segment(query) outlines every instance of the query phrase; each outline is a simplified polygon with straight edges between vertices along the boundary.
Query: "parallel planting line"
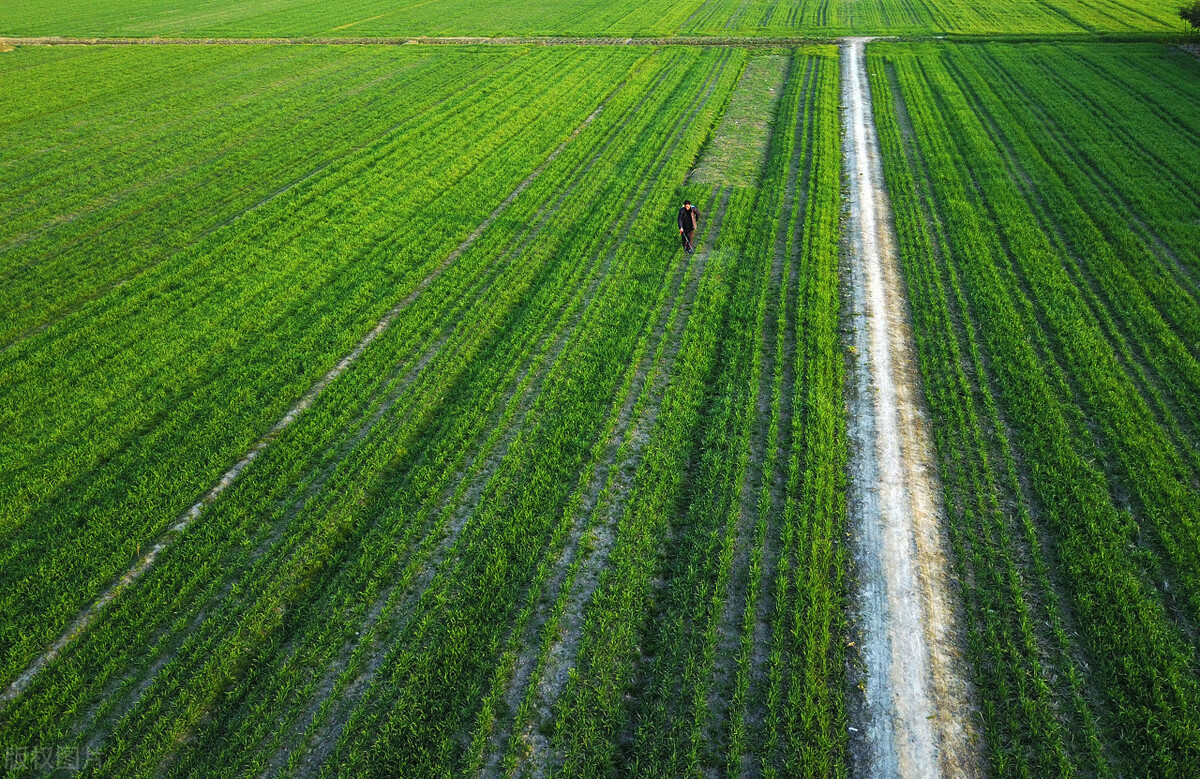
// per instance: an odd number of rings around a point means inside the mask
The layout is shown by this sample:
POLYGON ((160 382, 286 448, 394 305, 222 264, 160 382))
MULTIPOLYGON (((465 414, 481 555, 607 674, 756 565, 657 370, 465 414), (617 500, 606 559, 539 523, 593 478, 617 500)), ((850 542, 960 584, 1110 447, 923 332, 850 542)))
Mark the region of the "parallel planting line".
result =
MULTIPOLYGON (((329 451, 338 450, 339 454, 323 466, 314 466, 300 482, 309 484, 306 490, 295 495, 285 517, 260 545, 250 559, 257 559, 278 541, 289 523, 322 488, 352 451, 364 441, 386 417, 402 417, 419 412, 413 408, 419 398, 430 391, 421 382, 430 364, 446 350, 455 351, 463 346, 452 339, 463 310, 472 310, 497 282, 504 267, 510 266, 541 230, 548 218, 548 206, 543 206, 534 227, 528 233, 513 240, 500 256, 488 262, 480 272, 470 291, 457 301, 454 307, 442 310, 440 319, 421 338, 426 339, 414 353, 385 378, 364 407, 363 415, 354 433, 347 427, 347 438, 338 444, 331 444, 329 451)), ((149 685, 157 671, 173 655, 173 649, 158 658, 144 680, 137 685, 131 699, 135 702, 149 685)), ((362 626, 364 631, 372 626, 383 604, 381 600, 372 612, 372 618, 362 626)), ((286 650, 288 658, 297 649, 293 644, 286 650)), ((349 654, 351 647, 343 649, 344 656, 349 654)), ((83 720, 95 720, 94 716, 88 715, 83 720)), ((331 686, 336 672, 325 687, 331 686)))
MULTIPOLYGON (((637 353, 627 369, 621 390, 614 399, 606 426, 593 447, 593 456, 568 507, 572 519, 560 529, 565 538, 543 564, 550 568, 545 586, 535 593, 540 599, 521 635, 510 636, 513 670, 503 696, 513 719, 502 729, 494 729, 489 739, 489 757, 481 769, 484 776, 498 774, 505 744, 528 743, 531 729, 526 722, 533 706, 533 684, 542 678, 550 637, 556 635, 577 576, 597 560, 603 561, 611 544, 611 528, 596 522, 603 506, 611 509, 620 496, 613 497, 614 480, 624 482, 627 470, 635 466, 640 448, 639 437, 646 432, 647 419, 653 418, 655 409, 644 407, 649 390, 659 376, 670 374, 670 357, 664 357, 664 334, 679 320, 685 277, 696 278, 696 263, 682 262, 667 273, 662 299, 649 320, 637 353)), ((582 610, 584 603, 571 599, 568 605, 582 610)))
MULTIPOLYGON (((419 719, 428 715, 416 702, 429 694, 427 684, 440 685, 440 680, 431 679, 430 674, 437 674, 446 679, 459 680, 457 676, 451 677, 443 662, 456 663, 457 659, 441 652, 458 642, 440 627, 442 615, 434 612, 431 607, 422 614, 419 626, 405 641, 406 645, 389 658, 387 675, 392 681, 377 682, 375 696, 378 702, 373 713, 369 705, 361 716, 356 716, 354 726, 347 729, 347 735, 341 748, 349 761, 361 760, 363 746, 374 751, 382 742, 370 742, 369 730, 381 717, 388 717, 390 723, 407 722, 403 729, 392 729, 398 740, 424 739, 427 732, 419 719), (423 675, 428 682, 419 686, 410 686, 410 669, 423 675), (442 655, 437 665, 422 666, 432 651, 442 655), (397 697, 402 696, 404 701, 398 702, 397 697)), ((544 513, 536 521, 540 522, 539 534, 548 534, 539 545, 524 550, 520 577, 513 580, 508 597, 502 607, 511 611, 505 619, 488 626, 492 631, 488 638, 489 653, 507 644, 515 636, 519 637, 522 625, 530 620, 536 601, 529 599, 529 594, 541 592, 541 583, 546 580, 571 518, 571 512, 565 512, 556 519, 544 513), (532 583, 524 578, 532 573, 535 566, 537 570, 532 583), (512 614, 519 607, 523 607, 519 615, 512 614)), ((457 590, 468 593, 463 602, 478 603, 483 591, 470 592, 468 580, 462 578, 462 572, 471 567, 475 573, 490 578, 495 569, 490 567, 489 551, 493 542, 486 531, 495 526, 500 506, 525 506, 516 497, 510 498, 502 491, 513 483, 511 476, 520 473, 506 464, 507 471, 502 473, 498 488, 494 490, 497 498, 481 509, 482 518, 469 533, 464 531, 463 552, 445 580, 436 585, 435 597, 440 598, 457 590), (489 563, 489 569, 485 571, 481 562, 489 563), (452 583, 454 579, 460 579, 460 587, 452 583)), ((608 274, 596 298, 597 305, 590 306, 578 336, 573 336, 582 359, 593 360, 589 369, 602 369, 603 362, 597 362, 593 338, 588 338, 586 334, 595 333, 598 322, 612 321, 611 306, 626 293, 617 291, 638 287, 647 295, 638 301, 649 303, 648 297, 659 298, 666 291, 656 271, 653 281, 640 275, 637 255, 619 251, 612 272, 608 274)), ((481 760, 488 731, 500 711, 498 706, 510 673, 513 655, 505 651, 498 666, 491 663, 472 677, 472 684, 491 690, 481 701, 478 717, 472 709, 455 726, 455 732, 464 734, 474 724, 476 736, 467 755, 467 770, 481 760)), ((650 185, 655 194, 649 201, 639 197, 628 202, 638 204, 629 210, 625 219, 635 219, 643 204, 652 205, 656 213, 653 224, 638 218, 638 227, 631 236, 631 241, 638 244, 663 215, 664 201, 671 190, 650 185)), ((562 422, 545 418, 547 422, 522 443, 518 456, 529 457, 536 463, 533 446, 541 446, 562 422)), ((555 504, 565 500, 569 505, 575 499, 567 496, 568 482, 578 479, 583 470, 585 456, 580 448, 578 464, 572 461, 570 473, 562 472, 557 476, 555 504)), ((567 361, 565 357, 563 365, 554 367, 554 379, 548 387, 547 397, 554 397, 553 393, 569 394, 578 390, 562 388, 571 386, 565 379, 564 371, 573 370, 578 361, 567 361)), ((613 381, 613 386, 604 388, 605 396, 603 402, 594 402, 589 411, 597 424, 596 428, 588 427, 587 437, 594 442, 600 440, 591 431, 599 432, 605 407, 612 408, 608 391, 617 389, 615 380, 606 378, 606 382, 613 381)), ((423 761, 429 753, 420 748, 410 751, 395 752, 394 763, 423 761)), ((626 339, 623 345, 632 348, 634 332, 630 329, 623 334, 626 339)), ((690 91, 700 79, 692 77, 685 87, 690 91)), ((635 176, 634 181, 653 181, 653 177, 635 176)), ((654 269, 666 259, 659 257, 654 260, 654 269)), ((682 101, 670 102, 673 113, 682 101)), ((529 475, 534 481, 542 476, 535 472, 529 475)), ((635 316, 644 322, 642 313, 635 316)), ((456 704, 456 715, 462 702, 456 704)), ((420 771, 407 769, 422 774, 427 768, 420 771)), ((445 624, 454 624, 448 618, 445 624)), ((665 149, 659 155, 668 154, 665 149)), ((431 705, 439 705, 435 699, 431 705)))
POLYGON ((400 314, 477 240, 603 110, 603 104, 594 111, 449 254, 444 261, 420 282, 413 291, 389 310, 355 347, 313 386, 238 462, 233 465, 203 497, 186 511, 122 577, 79 615, 73 624, 0 695, 0 711, 10 701, 16 698, 41 672, 53 660, 91 625, 107 605, 123 590, 137 581, 154 563, 158 556, 240 477, 241 473, 313 403, 326 387, 351 366, 400 314))
POLYGON ((862 775, 934 777, 972 773, 979 764, 969 732, 969 685, 956 657, 953 613, 947 602, 947 571, 939 523, 941 511, 931 442, 921 410, 922 402, 906 301, 903 293, 865 63, 865 39, 847 39, 843 44, 842 104, 846 107, 845 163, 850 195, 849 232, 855 356, 853 367, 855 396, 851 405, 848 431, 852 445, 849 505, 856 538, 855 559, 858 579, 857 610, 867 670, 862 775))
MULTIPOLYGON (((622 457, 622 453, 630 443, 627 438, 620 451, 611 453, 606 465, 599 461, 604 448, 602 444, 588 470, 593 477, 583 483, 571 501, 576 519, 585 519, 585 528, 573 523, 567 532, 561 556, 550 573, 552 581, 546 591, 557 591, 554 615, 538 613, 533 616, 533 634, 543 636, 537 658, 522 657, 520 650, 515 650, 511 662, 515 667, 506 697, 521 705, 516 715, 515 731, 497 734, 500 739, 515 742, 523 736, 532 733, 528 721, 533 715, 535 687, 528 685, 529 678, 546 679, 544 668, 554 652, 548 642, 565 610, 569 626, 574 620, 582 624, 582 614, 589 595, 598 581, 600 568, 606 563, 618 511, 611 504, 609 518, 597 526, 598 501, 612 501, 613 481, 612 458, 626 462, 640 450, 644 432, 638 432, 633 454, 622 457), (585 533, 589 534, 595 546, 583 561, 575 561, 579 542, 585 533), (574 578, 582 572, 585 582, 582 588, 586 594, 568 602, 567 597, 578 595, 574 578), (604 469, 608 471, 607 479, 602 479, 604 469)), ((624 244, 645 204, 656 188, 662 172, 694 119, 709 101, 730 58, 726 55, 715 69, 710 71, 701 92, 697 94, 686 112, 677 119, 669 136, 670 140, 658 153, 623 218, 623 225, 609 251, 608 263, 612 262, 619 247, 624 244)), ((629 402, 614 401, 614 415, 606 427, 608 437, 625 438, 631 415, 638 416, 642 413, 643 389, 649 380, 646 374, 661 369, 657 364, 663 350, 660 333, 657 338, 653 368, 640 365, 644 358, 636 357, 624 385, 629 402)), ((679 288, 683 278, 681 273, 673 273, 677 278, 671 285, 672 295, 660 305, 673 319, 680 295, 679 288)), ((537 716, 546 718, 563 684, 558 683, 549 694, 543 689, 537 716)), ((546 751, 544 741, 536 740, 528 746, 533 752, 528 758, 537 765, 546 751)), ((479 766, 486 771, 493 771, 502 754, 495 749, 487 765, 479 766)), ((570 634, 577 638, 578 628, 572 634, 569 630, 553 648, 561 655, 570 634)), ((699 276, 694 276, 689 291, 698 284, 699 276)), ((561 682, 566 683, 565 667, 561 673, 561 682)), ((656 333, 653 318, 648 325, 656 333)), ((510 747, 508 759, 512 760, 514 753, 510 747)), ((568 652, 564 659, 573 658, 573 652, 568 652)), ((641 431, 642 419, 634 430, 641 431)), ((477 749, 484 749, 481 741, 477 749)), ((481 753, 477 760, 484 761, 481 753)))
MULTIPOLYGON (((132 269, 123 275, 116 277, 77 300, 69 307, 58 312, 48 320, 17 333, 0 350, 2 354, 33 336, 45 331, 75 312, 88 302, 99 299, 159 266, 195 248, 204 241, 238 221, 272 204, 277 199, 287 195, 332 167, 358 157, 367 158, 379 156, 399 131, 439 109, 454 96, 477 85, 493 73, 483 72, 461 85, 458 91, 454 92, 387 127, 381 132, 346 148, 336 155, 280 185, 254 202, 235 211, 216 223, 202 230, 189 240, 149 263, 132 269)), ((122 215, 123 222, 152 206, 148 205, 136 212, 122 215)), ((10 242, 4 249, 8 250, 16 244, 10 242)), ((60 246, 54 251, 61 252, 65 249, 60 246)), ((46 259, 47 253, 37 260, 46 259)))
MULTIPOLYGON (((327 674, 336 680, 329 694, 336 699, 327 711, 309 710, 303 738, 314 745, 300 775, 315 775, 335 747, 348 721, 349 713, 371 687, 397 637, 402 635, 459 541, 462 532, 474 514, 488 485, 516 439, 525 431, 527 420, 552 366, 557 363, 579 323, 583 308, 593 297, 607 267, 589 266, 580 281, 592 278, 583 295, 576 297, 542 338, 531 348, 519 380, 506 393, 499 412, 489 419, 490 434, 455 477, 454 486, 437 504, 434 523, 424 535, 424 541, 412 552, 396 584, 383 590, 361 624, 361 634, 378 633, 382 637, 374 644, 363 643, 354 649, 354 656, 334 663, 327 674), (346 671, 362 668, 351 677, 346 671), (560 334, 550 344, 550 334, 560 334)), ((325 702, 316 698, 311 702, 319 707, 325 702)), ((285 755, 277 754, 273 762, 285 755)))
MULTIPOLYGON (((794 329, 785 312, 796 310, 799 236, 792 233, 792 223, 800 216, 801 232, 811 163, 814 58, 808 58, 800 91, 800 109, 793 126, 780 126, 775 132, 791 132, 794 141, 777 223, 765 319, 761 334, 762 367, 758 375, 755 430, 749 465, 742 484, 734 559, 720 617, 713 682, 708 693, 709 719, 705 738, 714 757, 722 747, 732 774, 756 762, 747 739, 747 725, 761 726, 762 711, 751 703, 750 685, 761 681, 770 645, 766 630, 769 611, 777 607, 761 585, 773 578, 777 563, 780 520, 785 496, 786 464, 792 443, 790 436, 794 373, 790 364, 795 355, 794 329)), ((788 113, 785 106, 778 107, 777 122, 788 113)), ((790 61, 786 77, 790 78, 797 63, 790 61)))
MULTIPOLYGON (((333 725, 325 724, 328 719, 344 717, 344 709, 360 697, 373 680, 394 637, 402 630, 456 541, 460 532, 475 510, 485 488, 521 430, 550 368, 565 348, 598 284, 606 275, 614 254, 608 251, 572 275, 582 291, 537 330, 545 334, 523 351, 521 370, 513 367, 515 381, 486 425, 491 431, 473 454, 464 453, 465 461, 430 513, 439 518, 423 531, 426 541, 413 551, 403 574, 378 597, 361 624, 360 634, 379 633, 378 624, 397 623, 386 628, 376 646, 344 646, 340 658, 326 671, 325 694, 314 700, 295 738, 314 729, 329 733, 304 736, 305 742, 317 741, 316 757, 305 761, 314 765, 321 763, 339 735, 345 719, 333 725), (325 697, 337 701, 326 710, 325 697), (390 615, 396 609, 402 613, 398 618, 390 615)), ((508 253, 509 265, 537 238, 637 114, 652 92, 652 88, 606 137, 603 143, 570 173, 570 184, 540 209, 528 233, 508 253)), ((271 761, 277 768, 286 753, 281 751, 271 761)), ((666 70, 655 79, 655 88, 666 78, 666 70)))
MULTIPOLYGON (((948 495, 973 496, 961 499, 951 513, 949 535, 964 600, 977 605, 963 625, 973 665, 990 668, 977 689, 981 700, 988 700, 996 689, 1019 689, 1027 702, 1045 687, 1044 657, 1052 657, 1053 669, 1070 688, 1072 709, 1083 723, 1091 716, 1081 695, 1076 660, 1059 605, 1061 586, 1053 582, 1044 558, 1045 538, 1039 534, 1017 460, 1011 421, 996 403, 997 390, 992 381, 991 359, 977 343, 978 324, 964 298, 943 246, 951 246, 943 227, 947 219, 934 202, 912 199, 900 203, 918 223, 929 225, 928 259, 948 269, 949 291, 942 289, 942 280, 927 269, 908 268, 915 296, 921 298, 926 311, 914 313, 917 319, 926 318, 917 346, 950 368, 930 372, 929 396, 960 397, 973 411, 956 415, 954 424, 940 424, 936 436, 948 495), (1009 501, 1018 508, 1020 527, 1003 519, 1001 504, 1009 501), (1016 586, 1026 571, 1032 571, 1039 590, 1016 586), (1043 640, 1042 624, 1054 635, 1053 655, 1043 640), (980 562, 980 549, 996 550, 996 561, 980 562), (975 452, 977 456, 948 458, 946 451, 975 452), (1004 471, 987 464, 993 450, 1004 471), (979 397, 979 411, 974 411, 974 396, 979 397)), ((891 143, 903 142, 902 154, 917 184, 901 177, 898 188, 926 192, 931 173, 917 149, 917 137, 894 63, 887 62, 876 83, 884 94, 891 94, 895 120, 891 143)), ((1064 755, 1056 735, 1059 719, 1042 717, 1050 709, 1040 697, 1036 703, 1021 703, 1026 722, 1042 716, 1038 757, 1043 768, 1064 755)), ((992 723, 1004 720, 1001 735, 989 724, 993 761, 1000 750, 1024 748, 1025 741, 1013 735, 1012 718, 992 714, 992 723)), ((1094 731, 1089 729, 1088 746, 1098 746, 1094 731)))

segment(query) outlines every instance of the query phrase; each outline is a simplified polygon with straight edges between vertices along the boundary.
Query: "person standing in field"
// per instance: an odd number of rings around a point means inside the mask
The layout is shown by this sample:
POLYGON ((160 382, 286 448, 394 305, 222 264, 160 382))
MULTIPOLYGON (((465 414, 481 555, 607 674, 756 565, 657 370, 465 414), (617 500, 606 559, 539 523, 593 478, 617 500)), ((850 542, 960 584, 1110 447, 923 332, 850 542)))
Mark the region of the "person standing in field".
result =
POLYGON ((698 225, 699 211, 686 199, 678 214, 677 221, 681 236, 681 242, 685 251, 690 254, 694 253, 693 236, 698 225))

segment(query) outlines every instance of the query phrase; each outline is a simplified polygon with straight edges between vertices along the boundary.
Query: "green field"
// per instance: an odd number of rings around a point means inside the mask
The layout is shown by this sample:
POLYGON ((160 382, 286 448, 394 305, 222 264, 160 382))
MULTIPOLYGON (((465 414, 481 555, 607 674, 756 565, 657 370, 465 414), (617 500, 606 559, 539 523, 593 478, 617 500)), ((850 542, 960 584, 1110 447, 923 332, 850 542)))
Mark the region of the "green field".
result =
POLYGON ((63 0, 48 8, 44 0, 9 0, 0 11, 0 35, 129 36, 335 37, 408 36, 736 36, 832 37, 841 35, 1026 34, 1087 35, 1101 33, 1145 34, 1183 33, 1183 26, 1176 14, 1179 0, 1003 0, 998 3, 972 3, 961 0, 608 0, 508 0, 503 3, 481 3, 474 0, 415 0, 397 3, 392 0, 218 0, 194 5, 173 0, 148 0, 134 5, 127 0, 63 0))
MULTIPOLYGON (((919 582, 946 595, 960 684, 975 757, 940 766, 945 776, 1188 777, 1200 763, 1200 59, 1178 46, 1177 0, 889 0, 828 2, 518 0, 103 2, 11 0, 0 9, 0 36, 299 38, 300 42, 0 46, 0 741, 5 776, 870 776, 866 621, 858 599, 878 586, 858 563, 862 491, 890 489, 889 474, 864 474, 855 421, 871 416, 857 336, 874 328, 858 309, 857 188, 852 50, 837 35, 896 35, 866 45, 866 67, 890 212, 879 241, 897 247, 901 331, 911 322, 915 365, 896 349, 896 383, 915 388, 911 414, 928 426, 947 581, 919 582), (674 218, 685 197, 702 212, 695 254, 683 252, 674 218)), ((927 608, 923 591, 899 607, 927 608)))
POLYGON ((870 50, 872 85, 928 398, 934 414, 951 531, 968 613, 969 656, 975 668, 991 762, 1000 772, 1031 775, 1187 775, 1200 762, 1200 686, 1196 651, 1200 609, 1200 157, 1200 61, 1154 46, 974 45, 879 45, 870 50))
POLYGON ((678 770, 735 766, 746 756, 788 774, 844 766, 842 561, 835 542, 844 522, 841 357, 837 347, 839 178, 836 57, 832 46, 784 55, 785 87, 769 105, 775 128, 749 187, 684 184, 749 60, 739 49, 149 48, 20 50, 4 61, 24 89, 7 97, 5 202, 4 289, 28 304, 7 313, 0 396, 6 428, 21 432, 4 442, 3 678, 6 685, 394 305, 420 291, 350 369, 41 677, 0 715, 0 744, 104 744, 102 774, 258 772, 317 754, 343 774, 411 775, 540 761, 589 774, 631 759, 678 770), (685 194, 705 213, 701 250, 690 259, 662 227, 685 194), (459 257, 446 256, 534 172, 538 174, 459 257), (577 670, 559 680, 562 636, 573 636, 577 670))

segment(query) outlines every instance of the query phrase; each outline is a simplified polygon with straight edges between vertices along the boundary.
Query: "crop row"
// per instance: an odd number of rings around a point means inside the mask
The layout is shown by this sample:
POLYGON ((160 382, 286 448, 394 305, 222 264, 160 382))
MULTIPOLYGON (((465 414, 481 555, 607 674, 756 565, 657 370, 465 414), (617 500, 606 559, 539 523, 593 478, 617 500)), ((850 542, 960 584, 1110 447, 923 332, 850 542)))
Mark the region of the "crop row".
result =
POLYGON ((747 762, 769 772, 832 774, 842 765, 841 688, 842 656, 840 564, 835 540, 844 518, 839 485, 842 477, 841 383, 837 341, 837 223, 840 168, 836 111, 837 67, 830 53, 797 52, 779 105, 761 189, 730 195, 710 264, 719 262, 724 283, 711 292, 729 308, 714 332, 688 332, 682 347, 685 360, 664 400, 664 435, 654 437, 633 483, 634 497, 620 521, 619 534, 587 615, 580 651, 552 730, 567 773, 602 774, 617 766, 685 774, 705 770, 740 771, 747 762), (783 406, 805 406, 805 414, 791 414, 792 428, 780 429, 783 406), (769 554, 778 578, 765 588, 763 557, 769 554), (777 485, 777 462, 791 468, 786 492, 777 485), (801 447, 799 429, 818 432, 801 447), (778 563, 781 536, 793 540, 778 563), (759 621, 781 626, 770 638, 759 621), (798 390, 793 376, 815 379, 798 390), (800 300, 811 301, 816 309, 799 311, 800 300), (769 721, 765 713, 768 699, 776 702, 769 721), (711 383, 703 394, 695 386, 703 380, 711 383), (789 521, 803 530, 780 529, 789 521), (765 425, 756 417, 765 405, 765 425), (732 628, 734 641, 720 638, 732 628), (792 356, 785 347, 800 342, 792 356))
POLYGON ((520 635, 521 605, 537 595, 542 580, 533 564, 558 550, 555 537, 560 523, 576 522, 571 490, 596 454, 593 445, 623 375, 610 366, 628 364, 638 345, 640 332, 654 322, 645 315, 661 305, 676 250, 665 248, 663 230, 675 205, 676 185, 687 170, 741 67, 730 67, 731 52, 709 57, 711 66, 691 72, 680 96, 656 95, 651 102, 662 107, 658 120, 632 149, 633 159, 650 167, 624 181, 645 193, 627 209, 633 224, 606 249, 612 260, 573 339, 575 356, 556 364, 532 410, 538 423, 518 438, 488 485, 480 505, 454 550, 454 562, 441 569, 423 598, 411 632, 389 653, 387 674, 367 694, 340 747, 339 771, 359 766, 385 772, 417 773, 450 763, 455 735, 463 725, 488 727, 488 712, 477 726, 468 725, 481 695, 490 702, 489 688, 501 690, 509 671, 501 667, 495 675, 479 665, 510 632, 520 635))
POLYGON ((1095 3, 1067 2, 1054 4, 1004 3, 981 5, 955 0, 884 0, 868 3, 815 0, 808 2, 781 2, 777 0, 705 0, 680 30, 680 34, 737 35, 782 35, 800 33, 821 35, 954 33, 969 34, 1025 33, 1030 34, 1074 34, 1104 31, 1165 31, 1179 28, 1172 18, 1173 8, 1167 3, 1145 2, 1134 5, 1110 0, 1095 3))
POLYGON ((265 52, 268 56, 245 56, 246 49, 184 52, 110 50, 90 52, 89 64, 109 77, 79 84, 78 64, 62 50, 34 51, 33 65, 13 74, 3 135, 8 153, 3 171, 5 224, 0 242, 0 273, 15 305, 4 307, 2 328, 4 346, 156 264, 301 181, 317 175, 375 139, 411 111, 427 110, 448 96, 451 83, 462 86, 505 64, 505 57, 484 59, 471 77, 466 72, 472 60, 425 51, 383 56, 372 50, 265 52), (362 122, 363 114, 376 114, 378 122, 362 122), (142 73, 156 73, 157 81, 144 82, 142 73))
POLYGON ((1152 47, 1103 49, 927 46, 871 48, 871 79, 905 275, 912 301, 923 380, 938 424, 934 426, 968 624, 967 634, 991 763, 1002 772, 1035 776, 1089 772, 1173 775, 1195 763, 1200 747, 1195 656, 1189 645, 1197 622, 1194 554, 1200 538, 1195 439, 1198 299, 1194 293, 1194 252, 1178 242, 1196 208, 1173 201, 1170 190, 1191 194, 1197 137, 1181 123, 1174 82, 1145 75, 1193 66, 1152 47), (1145 90, 1132 103, 1122 84, 1139 77, 1145 90), (1164 191, 1148 193, 1149 174, 1164 191))

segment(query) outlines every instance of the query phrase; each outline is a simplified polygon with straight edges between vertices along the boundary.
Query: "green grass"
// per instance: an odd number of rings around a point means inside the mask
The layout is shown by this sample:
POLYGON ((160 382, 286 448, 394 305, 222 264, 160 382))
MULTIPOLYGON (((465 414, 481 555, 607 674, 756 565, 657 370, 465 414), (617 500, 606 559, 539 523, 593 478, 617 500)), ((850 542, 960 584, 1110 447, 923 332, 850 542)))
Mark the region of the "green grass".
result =
POLYGON ((750 58, 742 77, 732 95, 725 113, 716 128, 713 138, 690 177, 690 181, 697 184, 744 186, 757 186, 765 159, 771 126, 774 121, 778 97, 782 93, 787 70, 788 58, 778 55, 764 55, 750 58))
MULTIPOLYGON (((145 98, 81 100, 28 118, 10 114, 10 128, 22 137, 41 139, 4 171, 13 177, 9 210, 41 216, 42 228, 13 234, 4 257, 8 286, 16 297, 25 284, 70 291, 69 305, 37 315, 1 356, 0 418, 13 433, 2 447, 5 623, 0 634, 3 677, 7 681, 155 536, 198 497, 388 310, 442 262, 442 258, 599 104, 638 53, 599 53, 618 73, 552 85, 544 79, 570 52, 499 52, 480 60, 465 52, 427 55, 367 50, 344 57, 311 51, 311 66, 365 67, 356 104, 342 82, 322 84, 319 70, 298 78, 295 53, 251 53, 265 72, 250 71, 233 96, 193 92, 190 109, 164 127, 144 112, 145 98), (304 158, 304 142, 255 157, 255 135, 237 124, 255 115, 263 89, 287 102, 295 82, 331 89, 320 109, 295 105, 330 141, 316 159, 304 158), (196 147, 147 203, 146 170, 190 142, 196 147), (216 218, 197 203, 226 193, 237 206, 219 205, 216 218), (44 139, 59 140, 67 150, 46 164, 44 139), (93 134, 98 123, 112 134, 79 146, 75 133, 93 134), (457 203, 459 217, 448 218, 437 204, 457 203), (90 170, 97 170, 95 190, 81 187, 90 170), (476 111, 490 118, 468 124, 461 117, 476 111), (226 163, 240 161, 229 177, 218 178, 226 163)), ((27 78, 60 79, 66 52, 37 52, 27 78)), ((133 55, 148 70, 164 60, 157 51, 133 55)), ((183 79, 229 83, 201 70, 183 79)), ((98 50, 84 58, 100 66, 110 53, 98 50)), ((575 58, 572 74, 593 63, 575 58)))
POLYGON ((411 0, 400 4, 378 0, 359 2, 315 0, 224 0, 198 5, 161 0, 132 4, 129 0, 63 0, 49 8, 39 0, 10 0, 0 12, 0 35, 151 36, 314 36, 447 36, 546 35, 610 37, 688 35, 715 36, 795 36, 978 34, 1084 35, 1110 33, 1183 33, 1174 0, 1013 0, 984 4, 959 0, 719 0, 585 0, 568 3, 561 0, 513 0, 484 4, 469 0, 411 0))
POLYGON ((744 49, 606 48, 23 49, 3 62, 8 157, 3 284, 30 304, 8 312, 0 408, 17 434, 4 441, 3 680, 10 681, 395 303, 420 290, 387 330, 19 698, 0 710, 0 742, 15 750, 49 744, 100 748, 94 775, 198 775, 298 770, 315 753, 328 774, 418 775, 528 766, 531 732, 549 731, 549 763, 573 774, 626 763, 622 745, 637 734, 633 763, 650 764, 678 745, 690 766, 756 762, 769 772, 844 773, 840 553, 843 428, 836 333, 839 184, 836 53, 830 46, 787 52, 786 107, 774 122, 761 187, 686 184, 751 59, 744 49), (662 697, 676 666, 639 663, 631 647, 664 643, 655 615, 704 622, 703 631, 661 654, 687 665, 685 699, 662 697), (561 152, 466 252, 421 288, 457 244, 566 140, 561 152), (683 255, 671 225, 685 195, 706 210, 700 255, 683 255), (567 630, 580 662, 544 716, 539 693, 567 630), (726 549, 721 566, 697 572, 684 563, 715 540, 726 549), (747 634, 732 644, 715 640, 722 614, 747 634), (772 453, 767 468, 746 468, 750 450, 772 453), (646 729, 661 714, 673 725, 661 734, 646 729), (755 421, 760 396, 775 422, 755 421), (731 551, 756 546, 752 564, 731 551), (701 529, 718 520, 720 540, 701 529))
MULTIPOLYGON (((5 750, 92 747, 105 759, 85 771, 98 776, 474 774, 846 776, 852 769, 847 702, 846 438, 839 265, 842 174, 838 50, 825 44, 794 48, 408 45, 404 46, 21 47, 0 54, 0 643, 0 684, 7 686, 399 302, 410 301, 376 340, 17 699, 0 708, 0 744, 5 750), (680 252, 673 215, 684 197, 704 212, 696 256, 680 252), (445 261, 504 202, 500 215, 451 263, 445 261)), ((1200 61, 1157 44, 871 43, 867 60, 925 393, 929 401, 964 633, 989 770, 1000 776, 1186 775, 1200 758, 1200 61)), ((0 34, 353 37, 430 35, 725 36, 1159 34, 1177 30, 1169 0, 971 4, 948 0, 802 3, 696 0, 681 3, 419 0, 401 5, 291 1, 16 3, 0 8, 0 34)))
POLYGON ((1200 399, 1200 299, 1196 285, 1200 240, 1196 60, 1155 46, 873 45, 869 59, 877 116, 917 332, 922 372, 936 420, 935 429, 967 617, 967 630, 991 762, 999 773, 1038 776, 1084 773, 1169 776, 1187 773, 1200 756, 1200 683, 1194 644, 1199 615, 1195 556, 1200 546, 1200 432, 1194 412, 1200 399))

